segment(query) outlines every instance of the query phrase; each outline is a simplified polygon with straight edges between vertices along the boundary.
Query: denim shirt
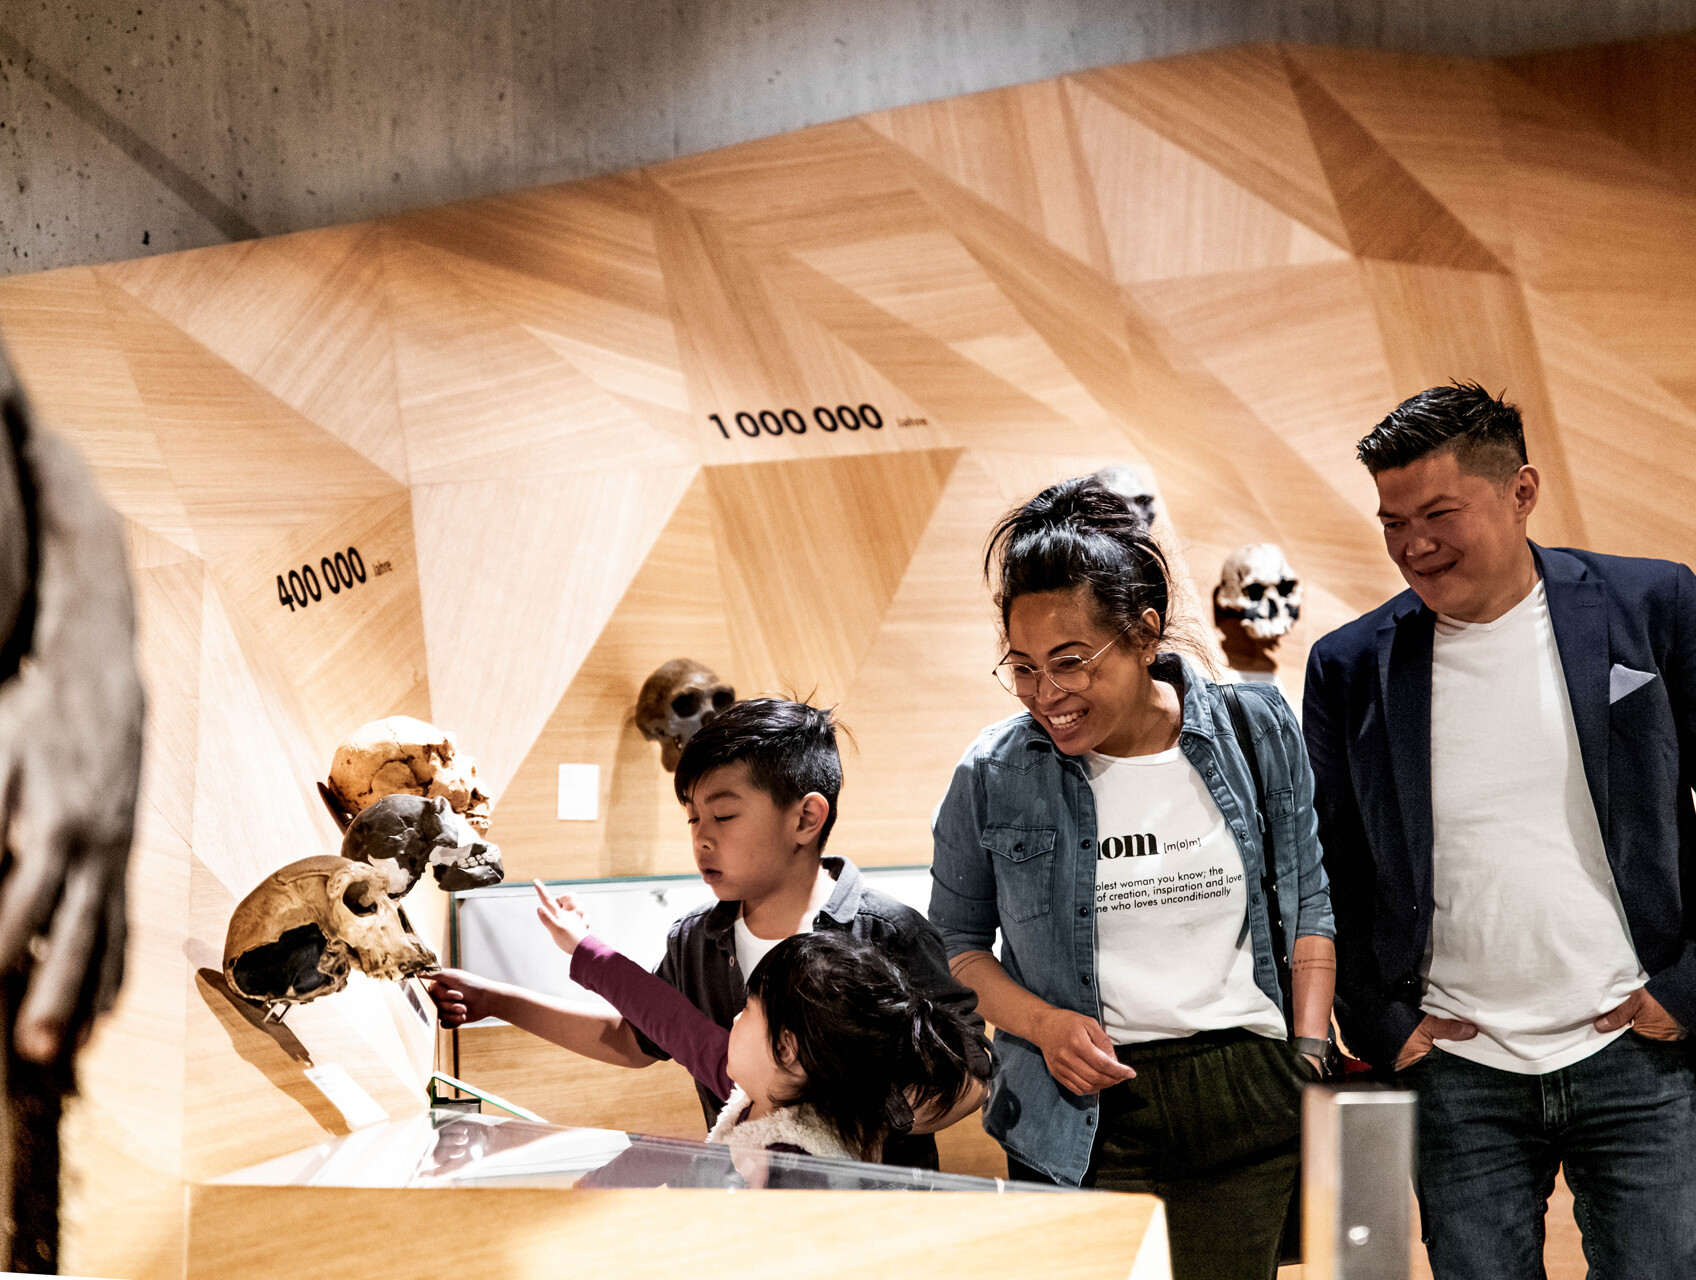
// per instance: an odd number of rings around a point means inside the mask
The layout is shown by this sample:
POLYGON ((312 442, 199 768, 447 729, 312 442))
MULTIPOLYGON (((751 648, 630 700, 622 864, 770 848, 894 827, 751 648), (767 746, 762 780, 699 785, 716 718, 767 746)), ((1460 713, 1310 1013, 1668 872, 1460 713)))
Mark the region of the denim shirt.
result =
MULTIPOLYGON (((1022 714, 985 729, 965 753, 933 818, 934 855, 929 915, 944 939, 948 956, 991 948, 998 928, 1002 936, 1001 963, 1012 980, 1052 1004, 1099 1019, 1102 1015, 1096 977, 1095 888, 1097 816, 1082 758, 1062 754, 1030 715, 1022 714)), ((1242 927, 1252 940, 1256 984, 1277 1004, 1281 997, 1262 882, 1262 819, 1274 827, 1278 905, 1288 938, 1335 935, 1326 880, 1321 863, 1310 768, 1295 715, 1279 691, 1266 684, 1238 685, 1266 789, 1266 815, 1256 815, 1253 779, 1237 745, 1222 694, 1195 663, 1170 653, 1157 656, 1151 673, 1178 686, 1183 703, 1179 748, 1204 780, 1238 847, 1244 866, 1248 910, 1242 927)), ((996 1028, 995 1070, 983 1125, 1012 1155, 1062 1183, 1078 1185, 1086 1172, 1096 1135, 1098 1095, 1074 1096, 1054 1081, 1036 1044, 996 1028)))

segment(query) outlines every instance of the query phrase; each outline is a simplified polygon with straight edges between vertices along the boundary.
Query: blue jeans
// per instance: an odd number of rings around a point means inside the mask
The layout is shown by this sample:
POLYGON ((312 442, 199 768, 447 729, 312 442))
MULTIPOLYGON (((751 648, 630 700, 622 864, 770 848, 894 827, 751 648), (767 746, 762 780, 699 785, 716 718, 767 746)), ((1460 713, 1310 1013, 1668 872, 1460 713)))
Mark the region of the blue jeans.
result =
POLYGON ((1578 1064, 1543 1075, 1519 1075, 1476 1064, 1438 1049, 1403 1073, 1399 1081, 1419 1094, 1419 1197, 1424 1238, 1435 1280, 1543 1280, 1544 1218, 1558 1169, 1564 1166, 1592 1280, 1689 1280, 1696 1275, 1696 1086, 1688 1042, 1656 1043, 1629 1032, 1578 1064))

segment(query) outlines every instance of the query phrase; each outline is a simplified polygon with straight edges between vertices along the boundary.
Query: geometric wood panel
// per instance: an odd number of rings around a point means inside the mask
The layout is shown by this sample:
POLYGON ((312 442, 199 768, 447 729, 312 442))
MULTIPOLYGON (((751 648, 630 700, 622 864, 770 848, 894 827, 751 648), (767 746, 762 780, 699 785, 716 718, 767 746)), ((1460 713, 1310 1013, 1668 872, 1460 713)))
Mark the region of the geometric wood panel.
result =
MULTIPOLYGON (((1000 511, 1051 480, 1112 461, 1136 465, 1154 487, 1200 647, 1213 644, 1205 603, 1223 557, 1242 542, 1278 540, 1309 585, 1307 614, 1283 652, 1285 686, 1297 698, 1307 644, 1398 590, 1352 444, 1402 396, 1450 378, 1476 378, 1521 404, 1532 457, 1548 479, 1532 535, 1609 551, 1696 560, 1696 153, 1690 141, 1689 36, 1493 62, 1261 44, 1115 68, 848 119, 637 171, 298 235, 0 281, 0 328, 44 416, 76 442, 126 524, 137 580, 151 723, 134 871, 130 985, 83 1060, 84 1091, 70 1122, 67 1266, 100 1274, 181 1274, 180 1185, 339 1130, 300 1074, 304 1061, 339 1061, 393 1111, 417 1106, 430 1044, 394 987, 365 986, 291 1014, 283 1032, 247 1020, 212 981, 230 908, 270 868, 338 843, 314 791, 338 739, 359 722, 399 712, 438 720, 478 760, 511 877, 625 875, 688 870, 689 844, 656 749, 633 726, 633 698, 647 672, 674 655, 702 659, 745 693, 816 691, 855 733, 834 847, 868 865, 927 861, 929 813, 971 734, 1011 707, 990 677, 995 626, 980 574, 983 539, 1000 511), (366 581, 288 608, 276 580, 355 546, 366 581), (600 765, 599 821, 558 823, 553 788, 559 762, 600 765)), ((419 900, 415 915, 438 929, 440 899, 419 900)))

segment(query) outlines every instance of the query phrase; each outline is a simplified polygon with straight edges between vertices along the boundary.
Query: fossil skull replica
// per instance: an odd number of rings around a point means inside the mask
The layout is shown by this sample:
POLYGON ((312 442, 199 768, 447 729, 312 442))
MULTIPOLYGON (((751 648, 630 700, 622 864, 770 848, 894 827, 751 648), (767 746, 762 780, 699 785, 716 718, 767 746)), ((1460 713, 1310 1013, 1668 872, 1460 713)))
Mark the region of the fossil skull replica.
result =
POLYGON ((395 716, 363 725, 337 748, 331 767, 328 790, 351 819, 376 802, 395 793, 442 798, 479 833, 488 831, 490 799, 478 789, 473 758, 457 750, 453 734, 411 717, 395 716))
POLYGON ((1235 620, 1250 640, 1270 649, 1289 632, 1301 614, 1302 585, 1277 544, 1263 543, 1242 546, 1225 559, 1214 595, 1216 620, 1224 625, 1227 620, 1235 620))
POLYGON ((1125 499, 1131 510, 1145 529, 1151 526, 1157 513, 1156 506, 1157 500, 1151 489, 1135 469, 1122 463, 1103 468, 1095 473, 1105 486, 1125 499))
POLYGON ((702 725, 736 701, 734 689, 704 665, 689 658, 677 658, 664 663, 644 682, 637 701, 636 723, 645 740, 661 742, 662 763, 667 772, 674 772, 684 746, 702 725))
POLYGON ((479 836, 466 819, 454 811, 446 797, 396 793, 367 806, 351 823, 342 842, 341 857, 374 867, 386 877, 388 896, 401 899, 428 869, 443 890, 455 892, 498 884, 505 875, 499 848, 479 836))
POLYGON ((436 956, 412 931, 388 893, 388 881, 377 868, 334 856, 315 856, 296 861, 271 874, 236 906, 227 930, 223 966, 230 988, 252 1003, 268 1006, 304 1003, 343 990, 354 967, 374 978, 397 980, 437 968, 436 956))

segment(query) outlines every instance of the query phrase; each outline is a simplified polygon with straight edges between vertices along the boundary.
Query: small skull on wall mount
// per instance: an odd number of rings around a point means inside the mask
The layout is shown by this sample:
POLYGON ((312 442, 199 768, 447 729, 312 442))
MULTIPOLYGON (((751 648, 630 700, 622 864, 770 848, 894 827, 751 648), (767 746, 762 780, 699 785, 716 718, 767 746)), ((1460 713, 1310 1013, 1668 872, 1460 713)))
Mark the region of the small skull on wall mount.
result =
POLYGON ((660 742, 662 763, 667 772, 675 772, 683 748, 701 726, 737 701, 734 689, 706 666, 690 658, 676 658, 665 663, 649 676, 642 686, 636 705, 635 723, 645 739, 660 742))
POLYGON ((1214 595, 1215 624, 1219 627, 1226 657, 1233 669, 1252 671, 1276 671, 1275 649, 1301 616, 1302 584, 1277 544, 1263 543, 1241 546, 1225 559, 1214 595))

